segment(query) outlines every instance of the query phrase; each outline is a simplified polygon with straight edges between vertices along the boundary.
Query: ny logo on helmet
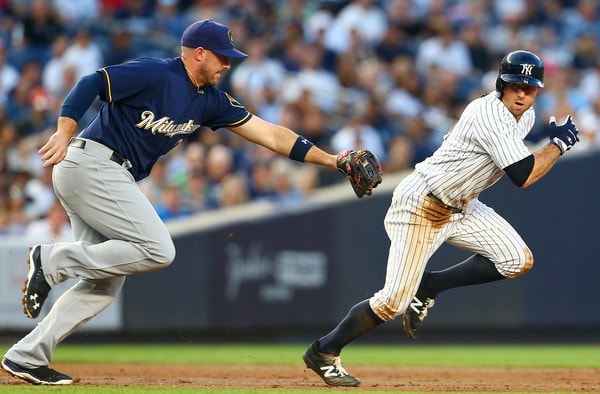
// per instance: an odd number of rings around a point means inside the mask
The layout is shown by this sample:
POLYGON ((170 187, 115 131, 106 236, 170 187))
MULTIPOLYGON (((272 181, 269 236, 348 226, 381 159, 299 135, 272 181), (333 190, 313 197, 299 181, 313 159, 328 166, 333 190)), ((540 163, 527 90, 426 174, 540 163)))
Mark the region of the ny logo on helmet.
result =
POLYGON ((524 75, 530 75, 532 74, 532 70, 534 66, 533 64, 529 64, 525 63, 526 64, 521 64, 522 69, 521 70, 521 74, 524 75))

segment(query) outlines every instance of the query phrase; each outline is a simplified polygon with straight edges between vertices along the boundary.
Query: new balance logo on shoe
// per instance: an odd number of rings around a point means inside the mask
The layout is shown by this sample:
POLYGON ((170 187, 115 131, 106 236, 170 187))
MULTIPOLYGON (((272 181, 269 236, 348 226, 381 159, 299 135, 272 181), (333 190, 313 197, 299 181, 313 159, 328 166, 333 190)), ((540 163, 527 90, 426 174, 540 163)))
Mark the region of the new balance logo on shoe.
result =
POLYGON ((424 304, 424 303, 420 301, 417 297, 414 297, 409 306, 415 313, 420 314, 420 311, 424 304))
POLYGON ((336 377, 340 376, 340 373, 337 371, 335 366, 327 366, 319 368, 323 371, 324 371, 323 376, 328 377, 336 377))
POLYGON ((433 307, 435 303, 434 298, 422 297, 425 301, 421 301, 418 294, 412 300, 403 316, 403 328, 409 339, 416 339, 420 333, 423 321, 428 313, 428 309, 433 307))
POLYGON ((359 378, 349 375, 348 372, 342 366, 340 357, 328 354, 320 353, 318 346, 318 341, 314 341, 309 347, 303 355, 303 359, 307 367, 311 369, 321 377, 325 383, 334 386, 358 386, 362 383, 359 378))

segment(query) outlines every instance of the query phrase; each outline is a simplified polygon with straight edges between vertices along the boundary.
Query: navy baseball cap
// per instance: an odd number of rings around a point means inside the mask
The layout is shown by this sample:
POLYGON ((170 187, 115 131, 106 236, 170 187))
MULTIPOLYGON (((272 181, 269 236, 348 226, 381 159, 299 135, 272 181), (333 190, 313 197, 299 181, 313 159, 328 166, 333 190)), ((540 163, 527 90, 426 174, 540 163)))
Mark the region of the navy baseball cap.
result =
POLYGON ((208 19, 195 22, 186 28, 181 37, 181 45, 193 48, 202 47, 221 55, 231 58, 244 58, 248 56, 234 47, 232 33, 228 27, 220 23, 208 19))

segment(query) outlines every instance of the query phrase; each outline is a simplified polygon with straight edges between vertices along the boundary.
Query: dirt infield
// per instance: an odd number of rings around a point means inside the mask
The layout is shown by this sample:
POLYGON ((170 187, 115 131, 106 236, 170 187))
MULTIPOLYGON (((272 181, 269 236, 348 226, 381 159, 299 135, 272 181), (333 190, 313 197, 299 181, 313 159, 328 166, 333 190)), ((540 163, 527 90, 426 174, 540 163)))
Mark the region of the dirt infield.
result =
MULTIPOLYGON (((445 391, 474 392, 600 392, 600 370, 591 368, 580 369, 548 368, 462 368, 440 367, 385 367, 353 366, 351 372, 361 378, 363 383, 360 388, 345 388, 350 391, 412 391, 435 392, 445 391)), ((63 364, 55 363, 53 367, 74 377, 74 385, 83 386, 143 386, 217 388, 239 388, 252 389, 269 388, 305 390, 331 390, 313 372, 301 366, 203 366, 104 364, 63 364)), ((11 376, 4 372, 0 374, 0 385, 22 385, 26 383, 11 376)))

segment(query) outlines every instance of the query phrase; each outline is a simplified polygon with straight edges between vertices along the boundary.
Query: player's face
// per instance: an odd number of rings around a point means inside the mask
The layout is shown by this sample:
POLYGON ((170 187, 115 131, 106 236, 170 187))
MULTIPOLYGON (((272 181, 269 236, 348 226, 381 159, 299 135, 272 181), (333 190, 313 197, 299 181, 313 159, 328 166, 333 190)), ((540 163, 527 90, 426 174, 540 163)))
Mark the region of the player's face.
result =
POLYGON ((221 74, 224 71, 230 69, 230 60, 228 57, 220 55, 214 52, 209 50, 205 50, 205 54, 201 69, 200 70, 200 75, 201 81, 199 81, 201 85, 209 85, 214 86, 219 82, 221 74))
POLYGON ((502 97, 502 101, 518 121, 523 114, 523 113, 529 109, 533 104, 540 88, 531 85, 516 83, 506 83, 504 89, 502 97))

